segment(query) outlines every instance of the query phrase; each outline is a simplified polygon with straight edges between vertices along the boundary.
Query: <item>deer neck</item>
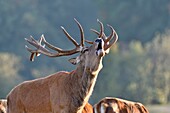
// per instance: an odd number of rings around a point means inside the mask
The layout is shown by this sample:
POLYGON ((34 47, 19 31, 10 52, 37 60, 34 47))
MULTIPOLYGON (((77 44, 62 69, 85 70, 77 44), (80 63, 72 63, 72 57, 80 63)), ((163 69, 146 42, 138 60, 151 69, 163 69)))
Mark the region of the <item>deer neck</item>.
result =
POLYGON ((94 69, 94 67, 79 65, 72 75, 71 74, 72 83, 71 81, 72 90, 70 91, 73 91, 71 95, 72 95, 72 102, 75 108, 76 107, 77 107, 77 111, 80 111, 81 112, 85 105, 88 101, 92 93, 94 86, 96 82, 97 77, 99 72, 102 68, 102 64, 101 62, 103 61, 99 62, 98 67, 97 65, 94 69))

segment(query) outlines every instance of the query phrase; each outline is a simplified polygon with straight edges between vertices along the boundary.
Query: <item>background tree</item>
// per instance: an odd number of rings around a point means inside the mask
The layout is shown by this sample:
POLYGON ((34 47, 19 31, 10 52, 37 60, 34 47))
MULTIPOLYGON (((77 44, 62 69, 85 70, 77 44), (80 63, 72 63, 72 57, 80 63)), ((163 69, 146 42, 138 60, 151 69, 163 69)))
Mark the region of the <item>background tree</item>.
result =
POLYGON ((22 77, 19 74, 19 70, 20 72, 22 68, 21 64, 22 65, 20 62, 21 59, 19 58, 20 57, 13 54, 5 53, 0 53, 0 76, 1 74, 0 79, 0 98, 2 98, 6 97, 7 93, 11 90, 12 87, 16 85, 22 81, 22 77))
POLYGON ((147 44, 146 46, 147 50, 147 54, 150 58, 152 62, 152 66, 150 76, 150 84, 153 89, 153 96, 152 98, 153 102, 160 103, 167 103, 169 101, 170 93, 170 66, 169 68, 170 60, 170 53, 168 52, 170 48, 170 46, 168 42, 170 41, 170 32, 169 30, 164 33, 166 34, 158 34, 152 42, 147 44))

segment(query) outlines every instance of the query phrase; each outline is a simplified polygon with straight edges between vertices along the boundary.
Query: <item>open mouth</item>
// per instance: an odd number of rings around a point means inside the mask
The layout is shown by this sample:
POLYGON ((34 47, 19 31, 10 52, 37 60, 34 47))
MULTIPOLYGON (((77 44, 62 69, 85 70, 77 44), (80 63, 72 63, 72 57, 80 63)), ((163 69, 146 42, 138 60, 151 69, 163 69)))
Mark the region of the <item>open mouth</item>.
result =
POLYGON ((101 42, 98 44, 97 51, 101 49, 102 49, 102 42, 101 42))
POLYGON ((96 55, 99 56, 103 56, 104 54, 104 49, 103 51, 104 44, 102 40, 98 40, 97 43, 98 41, 98 45, 96 51, 96 55))

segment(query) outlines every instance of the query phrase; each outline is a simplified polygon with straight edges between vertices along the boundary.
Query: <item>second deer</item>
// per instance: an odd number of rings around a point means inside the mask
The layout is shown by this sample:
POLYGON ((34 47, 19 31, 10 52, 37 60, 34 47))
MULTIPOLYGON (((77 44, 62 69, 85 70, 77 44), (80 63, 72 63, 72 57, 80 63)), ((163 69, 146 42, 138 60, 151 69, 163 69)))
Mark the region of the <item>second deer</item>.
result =
POLYGON ((135 102, 122 99, 118 98, 110 97, 106 97, 102 99, 99 102, 93 106, 94 112, 95 113, 149 113, 149 112, 144 105, 138 102, 135 102))

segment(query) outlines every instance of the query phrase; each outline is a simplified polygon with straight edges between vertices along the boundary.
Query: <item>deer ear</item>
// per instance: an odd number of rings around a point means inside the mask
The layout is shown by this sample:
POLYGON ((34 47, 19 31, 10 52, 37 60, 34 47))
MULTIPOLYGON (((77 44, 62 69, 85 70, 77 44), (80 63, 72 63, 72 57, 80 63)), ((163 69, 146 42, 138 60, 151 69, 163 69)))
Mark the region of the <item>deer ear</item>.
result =
POLYGON ((68 61, 74 65, 78 64, 80 61, 79 57, 75 58, 72 58, 68 60, 68 61))

